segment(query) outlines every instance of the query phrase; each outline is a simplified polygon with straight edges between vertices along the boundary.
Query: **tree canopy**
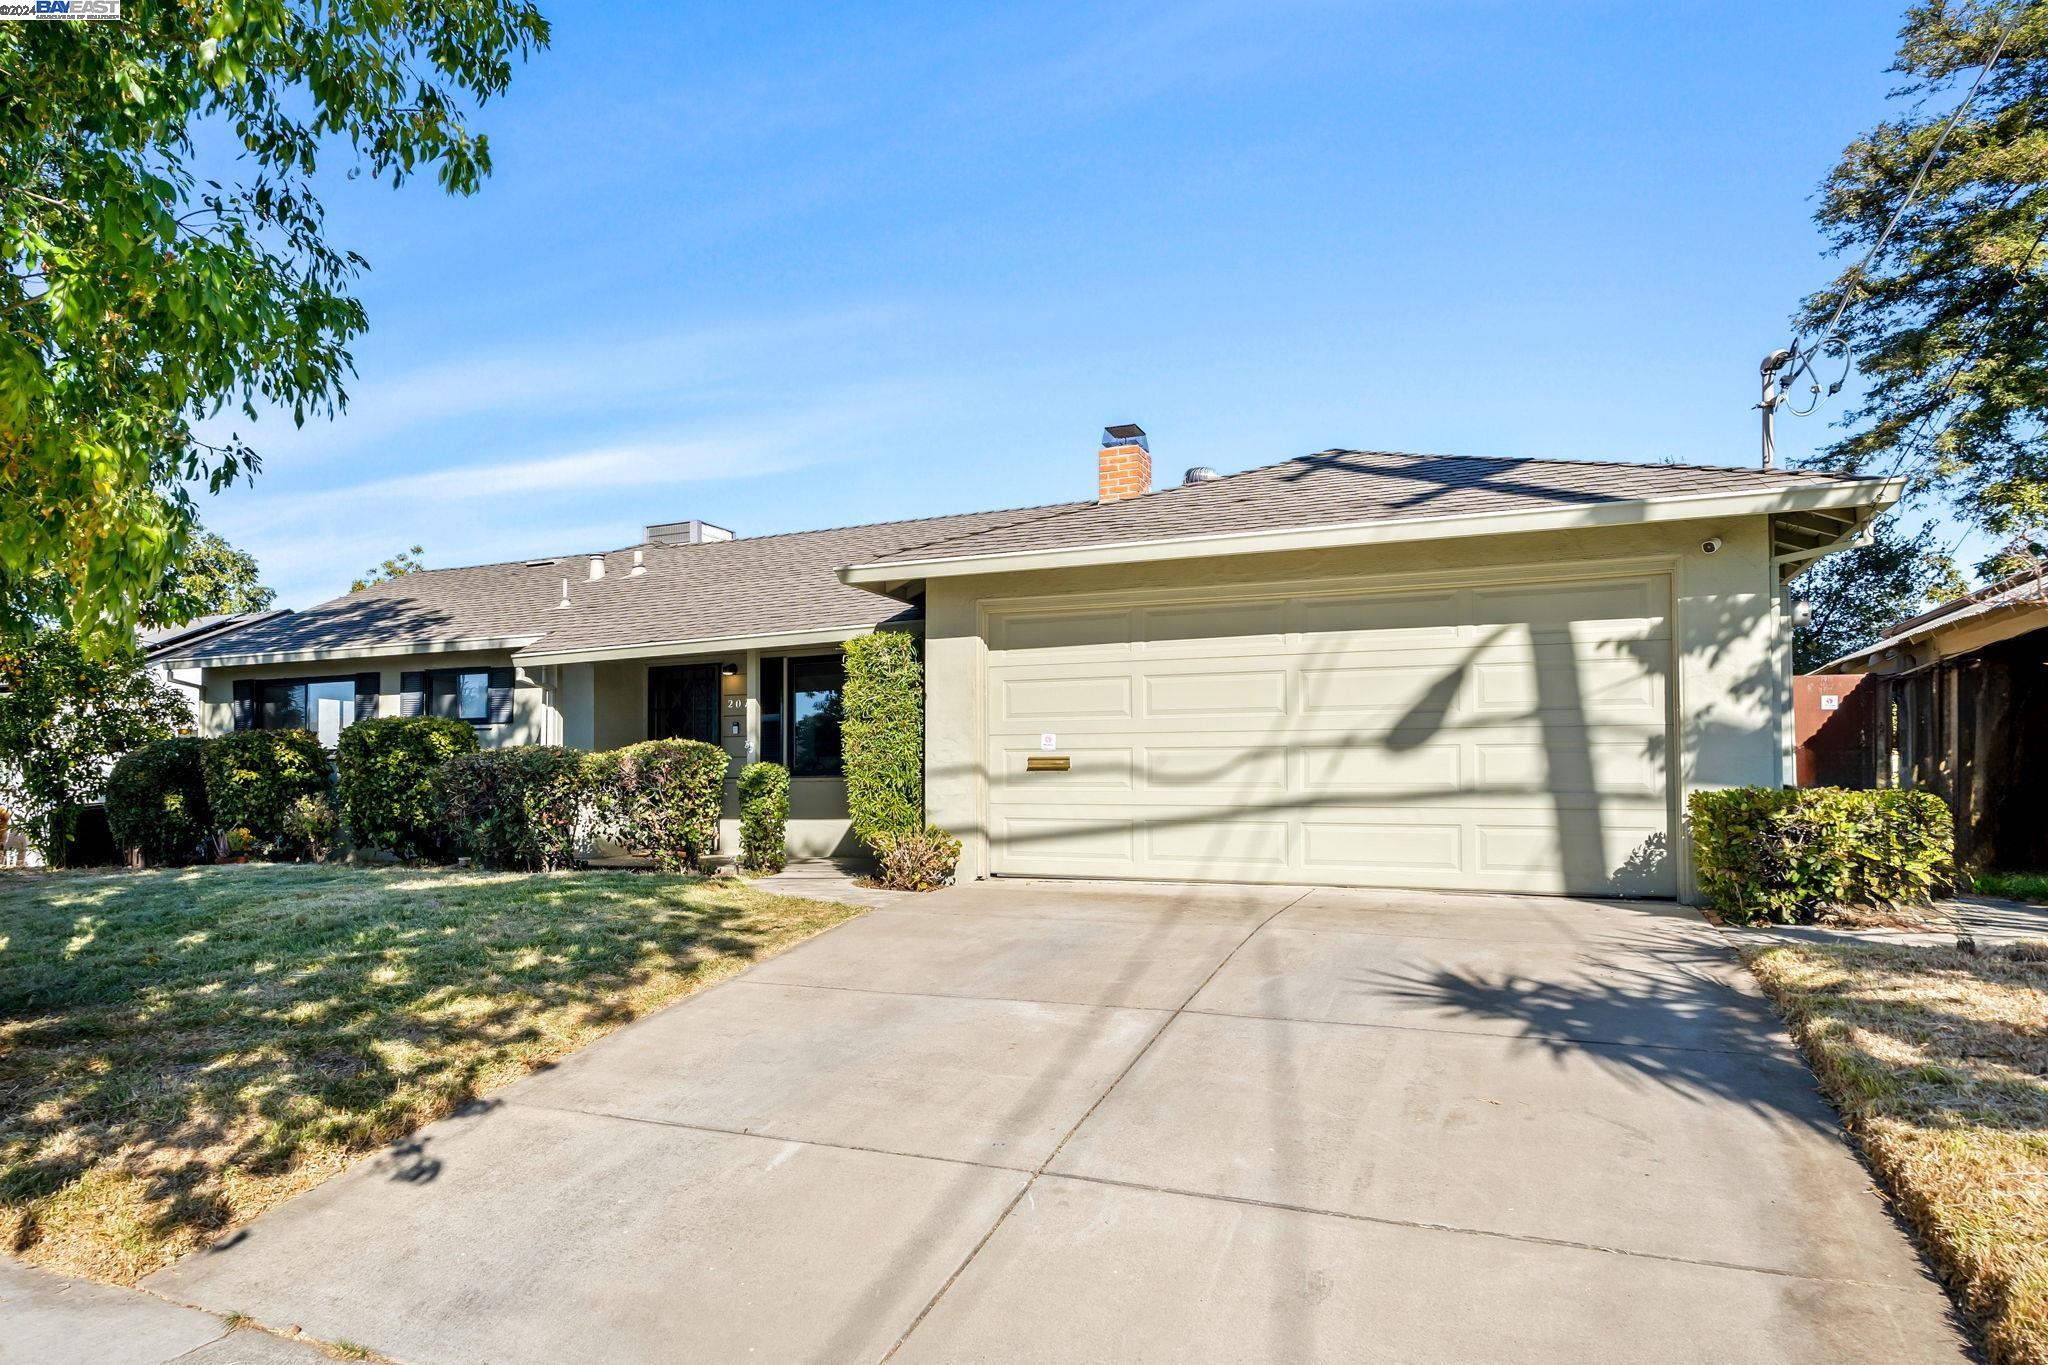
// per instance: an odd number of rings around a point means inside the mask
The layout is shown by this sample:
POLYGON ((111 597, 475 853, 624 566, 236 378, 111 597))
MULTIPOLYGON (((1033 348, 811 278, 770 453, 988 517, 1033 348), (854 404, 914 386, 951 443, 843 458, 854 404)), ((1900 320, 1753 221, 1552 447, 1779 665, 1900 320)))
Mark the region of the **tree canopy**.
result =
POLYGON ((352 581, 350 591, 357 592, 375 584, 400 577, 425 571, 426 567, 418 558, 423 552, 423 547, 416 544, 391 556, 352 581))
POLYGON ((270 608, 277 593, 260 582, 260 572, 255 558, 210 530, 198 529, 172 566, 143 617, 147 621, 153 618, 166 624, 180 623, 203 616, 255 612, 270 608))
POLYGON ((67 631, 43 630, 0 646, 0 803, 26 816, 25 829, 33 844, 53 858, 70 841, 80 805, 101 799, 113 763, 124 754, 191 725, 193 712, 174 687, 152 675, 130 645, 99 659, 88 657, 67 631))
POLYGON ((217 491, 259 469, 258 450, 239 434, 209 443, 193 425, 231 410, 252 421, 267 407, 305 419, 333 415, 345 402, 351 343, 368 321, 351 288, 367 262, 328 241, 314 173, 332 159, 396 185, 429 171, 447 192, 470 194, 491 170, 487 140, 468 126, 471 110, 507 88, 513 64, 548 43, 549 26, 529 0, 246 0, 129 6, 120 22, 0 24, 0 431, 0 636, 20 637, 48 619, 73 628, 94 653, 119 647, 194 532, 193 485, 217 491))
POLYGON ((1803 673, 1878 640, 1888 626, 1920 612, 1932 603, 1954 598, 1964 590, 1964 582, 1953 561, 1936 547, 1934 527, 1924 525, 1915 536, 1905 536, 1891 517, 1873 524, 1870 544, 1823 558, 1799 579, 1799 591, 1810 607, 1809 619, 1794 630, 1794 670, 1803 673))
POLYGON ((2048 251, 2048 5, 2036 0, 1924 0, 1908 9, 1893 70, 1903 77, 1900 112, 1849 144, 1824 186, 1816 218, 1837 253, 1858 261, 1876 245, 1924 160, 1933 155, 1919 195, 1864 270, 1852 265, 1830 286, 1807 299, 1797 323, 1815 341, 1847 294, 1839 331, 1865 381, 1861 397, 1841 420, 1848 433, 1815 459, 1834 468, 1910 477, 1909 496, 1947 504, 1963 523, 2003 539, 2048 522, 2048 447, 2042 442, 2048 403, 2048 290, 2037 270, 2048 251), (1943 143, 1942 127, 1995 50, 2000 54, 1968 109, 1943 143))

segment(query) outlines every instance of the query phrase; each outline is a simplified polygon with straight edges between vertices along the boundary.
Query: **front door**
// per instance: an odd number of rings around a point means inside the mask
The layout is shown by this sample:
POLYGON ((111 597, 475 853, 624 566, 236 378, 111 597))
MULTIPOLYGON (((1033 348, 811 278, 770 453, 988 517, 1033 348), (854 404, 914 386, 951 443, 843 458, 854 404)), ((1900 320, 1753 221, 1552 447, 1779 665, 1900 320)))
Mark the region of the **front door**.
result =
POLYGON ((649 713, 648 736, 652 739, 683 738, 718 744, 719 701, 721 686, 720 666, 714 663, 656 667, 649 670, 649 713))

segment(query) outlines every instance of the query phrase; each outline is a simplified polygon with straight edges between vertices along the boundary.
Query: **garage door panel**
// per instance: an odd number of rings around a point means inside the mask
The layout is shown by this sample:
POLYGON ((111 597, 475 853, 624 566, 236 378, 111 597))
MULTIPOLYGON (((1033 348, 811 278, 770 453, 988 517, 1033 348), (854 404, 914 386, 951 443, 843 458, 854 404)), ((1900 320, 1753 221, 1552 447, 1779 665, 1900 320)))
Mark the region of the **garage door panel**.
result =
POLYGON ((1429 591, 1244 595, 1224 603, 1174 598, 1035 618, 1024 633, 996 613, 989 639, 1033 644, 989 653, 989 818, 996 871, 1044 875, 1171 877, 1653 894, 1674 890, 1668 851, 1668 580, 1655 577, 1591 583, 1488 584, 1429 591), (1046 733, 1070 764, 1068 771, 1024 773, 1046 733), (1121 643, 1104 635, 1119 620, 1131 638, 1121 643))
POLYGON ((1463 866, 1464 829, 1459 825, 1438 823, 1399 825, 1363 820, 1314 818, 1302 821, 1305 870, 1340 880, 1370 883, 1400 873, 1458 874, 1463 866))
POLYGON ((1236 649, 1281 642, 1288 630, 1285 600, 1239 601, 1184 607, 1154 607, 1140 611, 1140 638, 1149 646, 1167 643, 1224 640, 1236 649))
POLYGON ((1136 824, 1116 811, 1081 808, 1058 816, 1007 815, 998 822, 997 831, 1016 870, 1025 870, 1024 864, 1037 863, 1054 872, 1095 870, 1114 875, 1137 862, 1136 824))
POLYGON ((1209 669, 1148 675, 1144 680, 1144 707, 1147 717, 1258 716, 1284 717, 1288 711, 1288 671, 1284 668, 1219 671, 1209 669))
POLYGON ((1334 744, 1326 746, 1301 746, 1302 789, 1315 794, 1383 792, 1393 790, 1415 790, 1452 793, 1463 789, 1465 782, 1462 748, 1451 745, 1420 746, 1403 751, 1380 744, 1334 744))
POLYGON ((1666 785, 1661 753, 1645 752, 1645 742, 1573 741, 1555 747, 1541 742, 1476 744, 1474 749, 1476 783, 1483 788, 1586 794, 1632 795, 1662 800, 1666 785))
POLYGON ((1042 650, 1059 650, 1064 658, 1122 656, 1132 652, 1132 611, 1126 608, 1080 611, 1006 614, 993 622, 991 648, 1027 653, 1042 650))
POLYGON ((1459 592, 1433 592, 1410 594, 1364 594, 1313 596, 1298 599, 1292 615, 1295 632, 1334 638, 1347 633, 1362 633, 1389 645, 1435 641, 1456 642, 1466 634, 1459 592))
POLYGON ((1524 625, 1585 638, 1589 631, 1611 639, 1620 631, 1631 637, 1662 633, 1666 621, 1663 583, 1641 579, 1616 581, 1595 585, 1576 583, 1482 587, 1471 590, 1469 622, 1480 627, 1507 624, 1524 625))
POLYGON ((1143 753, 1146 788, 1156 792, 1176 794, 1172 799, 1185 800, 1197 795, 1212 799, 1280 795, 1288 790, 1289 750, 1285 747, 1248 747, 1235 743, 1203 746, 1199 745, 1148 746, 1143 753))
POLYGON ((1006 720, 1050 724, 1077 718, 1112 718, 1124 720, 1134 719, 1132 679, 1122 675, 1000 679, 997 685, 998 713, 1006 720))
POLYGON ((1506 711, 1530 714, 1555 714, 1570 722, 1578 716, 1603 719, 1656 718, 1664 713, 1664 700, 1660 677, 1645 672, 1635 660, 1595 659, 1552 665, 1541 663, 1487 663, 1474 668, 1470 708, 1481 714, 1506 711))
POLYGON ((1290 823, 1284 819, 1216 818, 1209 808, 1192 808, 1179 814, 1170 809, 1150 813, 1141 833, 1144 847, 1153 865, 1180 868, 1184 875, 1210 875, 1221 869, 1254 868, 1283 875, 1289 865, 1290 823))
POLYGON ((1137 781, 1136 750, 1125 746, 1089 744, 1084 737, 1066 736, 1062 753, 1072 766, 1065 772, 1032 772, 1026 767, 1029 760, 1044 753, 1035 735, 1027 742, 1023 739, 999 741, 991 746, 989 767, 991 791, 1005 801, 1061 801, 1092 792, 1131 793, 1137 781))

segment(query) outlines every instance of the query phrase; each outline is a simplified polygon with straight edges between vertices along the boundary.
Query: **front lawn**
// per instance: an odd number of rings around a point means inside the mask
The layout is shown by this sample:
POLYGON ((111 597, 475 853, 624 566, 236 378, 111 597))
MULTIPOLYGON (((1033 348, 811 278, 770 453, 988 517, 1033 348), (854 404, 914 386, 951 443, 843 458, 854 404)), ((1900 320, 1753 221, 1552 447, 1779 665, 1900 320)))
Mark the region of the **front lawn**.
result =
POLYGON ((1784 1012, 1830 1098, 1982 1334, 1992 1361, 2048 1364, 2048 943, 1968 953, 1948 948, 1803 944, 1743 947, 1744 958, 1784 1012))
POLYGON ((62 1271, 128 1283, 339 1170, 346 1162, 684 995, 858 913, 847 906, 776 896, 740 884, 650 873, 492 874, 439 870, 246 865, 180 871, 0 874, 0 1250, 62 1271))

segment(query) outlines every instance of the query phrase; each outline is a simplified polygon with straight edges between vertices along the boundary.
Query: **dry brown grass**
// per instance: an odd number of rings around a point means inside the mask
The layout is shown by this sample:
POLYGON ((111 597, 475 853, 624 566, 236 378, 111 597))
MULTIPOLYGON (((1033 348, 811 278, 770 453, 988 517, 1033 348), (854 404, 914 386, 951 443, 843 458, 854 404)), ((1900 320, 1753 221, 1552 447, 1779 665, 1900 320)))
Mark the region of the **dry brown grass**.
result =
POLYGON ((432 870, 246 866, 184 870, 0 877, 0 1252, 92 1279, 128 1283, 339 1170, 351 1160, 670 1002, 859 912, 850 907, 771 895, 741 884, 648 873, 493 874, 432 870))
POLYGON ((1988 1354, 1997 1365, 2048 1365, 2048 947, 2031 945, 1969 953, 1946 948, 1801 943, 1743 948, 1745 959, 1788 1018, 1821 1082, 1966 1312, 1981 1331, 1988 1354))

